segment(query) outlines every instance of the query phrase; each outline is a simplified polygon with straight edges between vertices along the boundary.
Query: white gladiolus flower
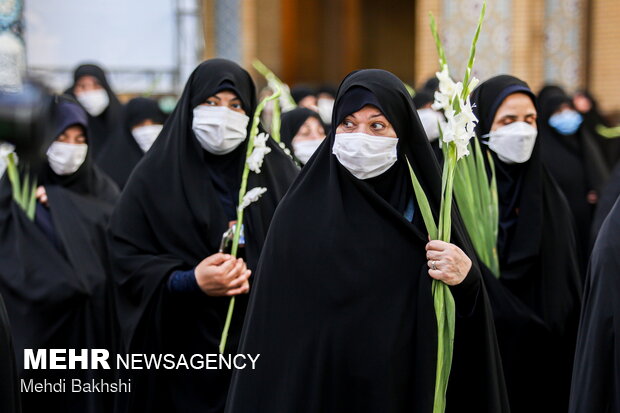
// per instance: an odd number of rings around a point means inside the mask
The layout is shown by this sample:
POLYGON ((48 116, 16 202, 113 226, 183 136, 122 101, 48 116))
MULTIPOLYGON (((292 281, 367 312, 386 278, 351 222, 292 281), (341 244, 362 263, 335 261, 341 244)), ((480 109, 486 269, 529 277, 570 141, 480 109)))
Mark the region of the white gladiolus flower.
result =
MULTIPOLYGON (((450 78, 447 66, 444 66, 441 72, 435 73, 439 81, 439 89, 435 94, 435 101, 433 105, 433 109, 438 110, 443 110, 447 121, 444 125, 441 125, 442 133, 442 141, 446 143, 454 142, 457 150, 457 160, 469 154, 468 147, 470 140, 474 135, 474 131, 477 119, 473 113, 471 103, 468 96, 464 101, 461 96, 463 91, 464 86, 462 82, 455 82, 450 78)), ((477 85, 479 79, 473 78, 469 83, 468 91, 477 85)))
MULTIPOLYGON (((0 145, 0 177, 2 177, 7 167, 8 161, 8 155, 14 152, 14 146, 8 143, 2 142, 0 145)), ((18 159, 16 154, 14 154, 15 163, 17 164, 18 159)))
POLYGON ((268 139, 268 135, 264 133, 259 133, 254 139, 254 146, 251 155, 246 159, 249 169, 257 174, 261 172, 261 169, 265 155, 271 152, 271 148, 267 147, 266 143, 268 139))
POLYGON ((246 192, 246 193, 243 197, 241 205, 239 206, 239 210, 243 210, 252 203, 257 201, 268 189, 264 187, 256 187, 246 192))

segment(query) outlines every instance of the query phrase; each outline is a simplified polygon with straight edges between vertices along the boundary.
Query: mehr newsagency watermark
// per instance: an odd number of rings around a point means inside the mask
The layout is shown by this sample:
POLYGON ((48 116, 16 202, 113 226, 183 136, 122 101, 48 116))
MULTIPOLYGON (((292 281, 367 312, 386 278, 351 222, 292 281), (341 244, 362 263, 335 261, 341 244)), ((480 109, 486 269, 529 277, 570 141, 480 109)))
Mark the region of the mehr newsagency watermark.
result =
MULTIPOLYGON (((187 355, 183 354, 145 354, 141 353, 117 354, 113 358, 107 349, 24 349, 24 371, 33 370, 115 370, 119 371, 128 370, 237 370, 251 369, 255 370, 260 354, 227 354, 211 353, 187 355)), ((132 391, 131 379, 88 379, 64 377, 52 380, 45 379, 20 379, 20 388, 22 393, 62 393, 66 392, 81 393, 128 393, 132 391)))

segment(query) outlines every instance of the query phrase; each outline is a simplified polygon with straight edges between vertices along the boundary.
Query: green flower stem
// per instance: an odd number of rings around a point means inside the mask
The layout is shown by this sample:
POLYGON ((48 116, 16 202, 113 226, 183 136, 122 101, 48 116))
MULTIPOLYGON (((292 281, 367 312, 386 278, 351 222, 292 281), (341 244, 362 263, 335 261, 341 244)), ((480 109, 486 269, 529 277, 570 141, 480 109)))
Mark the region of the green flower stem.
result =
MULTIPOLYGON (((280 90, 276 90, 272 95, 265 98, 258 104, 253 117, 246 153, 246 159, 251 155, 254 148, 254 140, 258 133, 258 128, 260 121, 260 116, 267 102, 273 100, 277 100, 281 94, 280 90)), ((230 301, 226 319, 222 333, 219 346, 219 351, 223 354, 225 349, 231 322, 234 310, 235 300, 234 295, 230 301)), ((237 210, 237 217, 231 251, 231 255, 235 257, 237 256, 239 241, 241 232, 241 228, 243 224, 243 209, 239 207, 237 210)), ((247 182, 250 170, 248 164, 244 160, 244 166, 240 188, 239 192, 238 205, 242 205, 243 199, 247 191, 247 182)))
POLYGON ((276 142, 280 143, 281 139, 281 133, 280 135, 281 125, 281 109, 280 105, 279 100, 275 100, 274 102, 272 119, 271 130, 271 136, 276 142))
POLYGON ((30 221, 34 220, 36 205, 36 189, 37 185, 35 177, 31 179, 28 169, 25 173, 23 183, 20 180, 20 174, 17 165, 14 152, 7 155, 7 172, 9 180, 11 184, 13 200, 23 209, 30 221))
POLYGON ((253 64, 254 68, 270 82, 276 85, 281 89, 285 99, 293 106, 297 106, 293 98, 289 92, 285 92, 288 90, 285 86, 285 83, 281 80, 265 65, 258 59, 254 59, 253 64))

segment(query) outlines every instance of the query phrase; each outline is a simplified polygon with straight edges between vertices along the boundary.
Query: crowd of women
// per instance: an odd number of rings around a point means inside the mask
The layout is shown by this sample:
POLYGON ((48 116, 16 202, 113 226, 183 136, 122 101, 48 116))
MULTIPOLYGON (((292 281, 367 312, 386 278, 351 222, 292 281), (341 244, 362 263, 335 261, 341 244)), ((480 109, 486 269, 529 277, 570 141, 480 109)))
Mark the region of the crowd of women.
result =
MULTIPOLYGON (((0 404, 2 412, 210 412, 249 413, 433 412, 438 332, 430 281, 447 283, 457 305, 454 352, 447 394, 447 412, 620 412, 620 368, 615 337, 618 332, 620 231, 620 141, 601 136, 598 127, 605 122, 592 97, 583 91, 571 97, 559 86, 546 86, 536 95, 524 81, 508 75, 495 76, 478 85, 471 97, 477 122, 476 137, 490 153, 487 172, 495 171, 499 209, 497 250, 501 273, 498 279, 477 257, 457 209, 452 212, 452 242, 430 240, 406 165, 409 160, 435 215, 441 200, 441 151, 439 139, 443 115, 431 107, 438 82, 430 80, 412 97, 402 81, 387 71, 372 69, 353 71, 336 90, 295 87, 281 120, 281 142, 268 138, 260 170, 248 173, 247 188, 262 188, 265 194, 242 210, 241 240, 236 256, 221 247, 223 235, 236 226, 252 121, 258 103, 254 80, 238 63, 216 58, 200 64, 190 76, 172 114, 164 114, 154 99, 137 97, 122 106, 98 65, 83 65, 75 70, 74 84, 54 101, 53 139, 39 173, 34 220, 13 201, 13 187, 6 173, 0 182, 0 312, 0 404), (104 348, 112 352, 185 355, 217 353, 232 297, 236 297, 225 353, 261 354, 255 370, 23 370, 23 349, 104 348), (69 378, 132 379, 131 393, 20 393, 19 379, 60 380, 69 378)), ((272 113, 267 105, 262 129, 270 129, 272 113)))

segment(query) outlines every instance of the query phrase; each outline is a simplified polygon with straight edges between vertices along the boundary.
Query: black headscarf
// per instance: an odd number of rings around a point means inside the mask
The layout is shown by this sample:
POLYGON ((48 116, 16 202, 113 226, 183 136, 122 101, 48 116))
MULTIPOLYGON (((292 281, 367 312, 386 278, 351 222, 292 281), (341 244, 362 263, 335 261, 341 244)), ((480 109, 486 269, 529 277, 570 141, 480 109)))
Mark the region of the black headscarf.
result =
MULTIPOLYGON (((120 313, 127 348, 131 351, 161 353, 217 353, 230 298, 212 297, 205 294, 171 294, 165 284, 174 270, 191 270, 205 258, 218 252, 220 242, 236 207, 241 174, 244 164, 247 140, 229 154, 217 156, 204 151, 192 130, 193 109, 220 90, 232 90, 238 96, 247 115, 252 119, 256 105, 255 86, 249 74, 235 63, 222 59, 213 59, 201 63, 190 76, 177 106, 165 124, 159 137, 132 174, 124 190, 110 225, 112 255, 117 268, 120 313)), ((218 412, 223 409, 229 380, 229 371, 202 370, 150 374, 136 378, 135 387, 126 406, 129 411, 203 411, 218 412)), ((269 140, 270 153, 265 156, 260 174, 250 173, 247 188, 266 187, 268 192, 244 210, 245 247, 243 253, 250 269, 255 269, 273 212, 299 170, 293 162, 273 140, 269 140)), ((235 352, 244 315, 247 296, 238 296, 226 350, 235 352)))
POLYGON ((74 89, 78 80, 84 76, 93 76, 106 91, 109 98, 109 106, 100 114, 96 118, 87 113, 89 125, 88 133, 91 139, 91 155, 95 161, 98 161, 102 149, 106 147, 108 142, 119 132, 122 120, 122 105, 109 85, 105 72, 100 66, 93 64, 81 64, 74 72, 74 83, 66 92, 75 97, 74 89))
MULTIPOLYGON (((272 223, 259 265, 239 351, 262 354, 255 371, 235 371, 227 413, 258 412, 424 412, 432 412, 436 362, 437 330, 424 247, 428 239, 419 213, 411 223, 365 181, 356 178, 331 154, 336 134, 332 131, 301 173, 280 205, 272 223)), ((479 273, 474 267, 463 284, 452 289, 459 312, 456 323, 455 353, 448 393, 448 411, 503 412, 507 407, 490 311, 479 273)), ((436 214, 441 190, 440 172, 408 93, 401 81, 389 72, 378 70, 361 70, 348 75, 339 88, 332 120, 334 126, 354 108, 344 109, 350 93, 370 94, 393 126, 399 139, 399 164, 409 158, 436 214)), ((466 244, 456 212, 453 221, 455 243, 466 244)), ((397 188, 401 182, 391 182, 397 188)))
POLYGON ((61 135, 68 127, 76 125, 84 129, 89 152, 85 160, 75 173, 67 175, 58 175, 52 170, 46 161, 43 166, 39 178, 39 184, 46 186, 57 185, 83 196, 95 198, 105 203, 114 204, 119 196, 119 190, 115 183, 92 162, 92 145, 90 137, 86 113, 76 101, 67 96, 56 97, 57 102, 54 111, 54 124, 55 138, 61 135))
MULTIPOLYGON (((493 308, 512 412, 529 412, 564 411, 567 404, 570 379, 570 367, 580 299, 579 264, 577 255, 571 214, 565 199, 542 163, 540 136, 538 137, 530 159, 522 164, 505 164, 491 151, 495 165, 499 206, 498 250, 501 274, 499 281, 487 271, 483 272, 493 308)), ((526 83, 512 76, 500 75, 483 82, 472 93, 472 106, 479 121, 476 130, 478 138, 489 133, 498 109, 504 100, 511 94, 522 93, 530 97, 536 106, 536 99, 526 83)))
POLYGON ((103 150, 98 160, 98 164, 116 183, 121 189, 125 185, 129 176, 137 164, 142 158, 144 153, 137 143, 131 132, 132 128, 138 124, 148 119, 152 120, 155 124, 164 124, 166 117, 159 107, 158 102, 152 99, 141 97, 130 100, 124 107, 122 130, 110 139, 103 150))
MULTIPOLYGON (((74 348, 79 349, 103 348, 115 352, 118 338, 115 313, 105 232, 114 201, 119 192, 109 179, 99 175, 88 160, 72 175, 58 176, 46 164, 39 177, 39 184, 44 185, 48 198, 47 207, 37 203, 35 221, 31 221, 12 199, 12 188, 7 176, 0 181, 0 290, 5 300, 13 336, 20 377, 26 381, 66 380, 68 388, 71 379, 111 381, 115 373, 108 370, 25 370, 23 362, 24 349, 74 348)), ((113 408, 111 394, 69 392, 47 393, 26 392, 22 394, 23 412, 63 412, 70 408, 89 413, 108 412, 113 408)), ((86 127, 84 111, 74 102, 60 98, 55 107, 54 118, 57 136, 72 124, 86 127)))
POLYGON ((306 97, 311 96, 316 96, 315 91, 310 88, 306 86, 298 85, 300 86, 296 86, 291 89, 291 95, 297 104, 306 97))
POLYGON ((422 89, 418 91, 417 91, 413 98, 413 102, 416 109, 420 109, 424 107, 424 106, 428 104, 432 104, 434 101, 434 97, 433 92, 426 90, 422 89))
POLYGON ((583 277, 585 274, 585 264, 589 258, 591 229, 595 206, 589 203, 587 197, 589 192, 594 191, 600 196, 609 175, 609 171, 594 138, 583 125, 579 129, 576 133, 567 136, 561 134, 549 125, 549 119, 562 104, 573 105, 570 97, 560 88, 556 86, 548 86, 540 92, 539 101, 540 112, 539 123, 539 137, 541 141, 543 162, 565 195, 575 219, 577 240, 581 257, 583 277))
POLYGON ((620 352, 618 337, 620 333, 620 263, 619 259, 620 231, 620 202, 616 201, 615 205, 604 221, 593 249, 586 281, 572 379, 569 413, 582 413, 615 412, 620 411, 620 360, 617 356, 620 352))
POLYGON ((325 127, 318 113, 308 108, 296 108, 283 114, 282 113, 281 126, 281 142, 292 152, 292 141, 299 131, 301 127, 308 118, 313 117, 319 121, 323 127, 325 127))
POLYGON ((576 94, 581 95, 590 101, 591 106, 590 110, 584 113, 580 112, 583 117, 583 126, 594 138, 606 162, 606 164, 609 170, 613 170, 620 159, 620 139, 611 139, 600 135, 597 130, 598 125, 608 127, 613 126, 603 114, 597 101, 591 93, 586 90, 580 90, 576 94))

